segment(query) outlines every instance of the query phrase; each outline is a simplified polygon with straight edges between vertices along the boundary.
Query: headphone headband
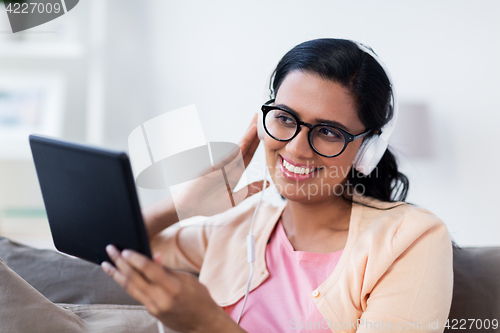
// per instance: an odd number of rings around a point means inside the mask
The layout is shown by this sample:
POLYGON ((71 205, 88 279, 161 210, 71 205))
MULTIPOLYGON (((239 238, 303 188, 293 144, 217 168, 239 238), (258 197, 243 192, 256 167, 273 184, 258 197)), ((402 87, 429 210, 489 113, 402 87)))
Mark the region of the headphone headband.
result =
MULTIPOLYGON (((354 168, 365 175, 368 175, 375 169, 387 150, 389 139, 395 127, 398 116, 398 103, 391 75, 387 67, 375 53, 372 49, 356 41, 350 41, 357 45, 359 49, 368 54, 382 67, 389 81, 391 92, 391 98, 389 107, 392 108, 392 118, 381 129, 381 134, 374 135, 370 137, 365 138, 356 155, 353 162, 354 168)), ((389 113, 390 109, 387 110, 389 113)))
POLYGON ((395 127, 397 121, 398 115, 398 102, 392 77, 389 70, 385 64, 372 49, 357 41, 351 40, 351 42, 355 43, 358 47, 360 49, 371 56, 373 57, 382 68, 388 78, 391 89, 391 100, 390 105, 392 109, 393 113, 391 120, 387 124, 382 127, 380 137, 387 141, 388 141, 395 127))

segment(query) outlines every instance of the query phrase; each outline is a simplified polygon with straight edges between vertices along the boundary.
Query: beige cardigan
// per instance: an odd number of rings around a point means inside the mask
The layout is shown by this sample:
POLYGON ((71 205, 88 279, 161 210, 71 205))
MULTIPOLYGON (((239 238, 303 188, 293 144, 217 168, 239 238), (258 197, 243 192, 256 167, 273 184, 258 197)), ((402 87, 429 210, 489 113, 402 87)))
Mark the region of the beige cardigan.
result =
MULTIPOLYGON (((387 203, 365 197, 354 197, 355 201, 364 204, 353 204, 347 243, 335 270, 316 290, 311 290, 311 298, 325 319, 321 324, 323 328, 330 328, 334 332, 442 332, 451 307, 453 280, 452 245, 446 225, 432 213, 418 207, 404 203, 387 203)), ((235 303, 244 296, 249 270, 247 259, 246 239, 255 205, 241 205, 208 219, 201 224, 182 227, 176 224, 168 228, 152 241, 152 250, 162 252, 165 266, 199 273, 199 280, 208 288, 213 299, 221 306, 227 306, 235 303)), ((266 244, 285 206, 276 207, 262 202, 253 225, 256 242, 256 258, 250 291, 256 288, 270 275, 266 268, 265 255, 266 244)), ((283 323, 285 331, 291 329, 290 323, 283 323)))

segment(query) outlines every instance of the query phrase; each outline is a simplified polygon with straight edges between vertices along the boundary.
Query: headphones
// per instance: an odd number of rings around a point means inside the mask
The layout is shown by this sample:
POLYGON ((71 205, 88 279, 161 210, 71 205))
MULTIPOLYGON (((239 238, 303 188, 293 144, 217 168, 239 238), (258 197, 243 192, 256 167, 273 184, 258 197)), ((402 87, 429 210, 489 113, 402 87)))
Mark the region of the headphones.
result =
MULTIPOLYGON (((369 175, 377 166, 388 147, 388 142, 397 122, 398 114, 398 105, 392 79, 387 67, 371 49, 360 43, 355 41, 350 41, 356 44, 358 48, 373 57, 383 69, 389 80, 392 93, 389 108, 393 108, 393 115, 390 121, 381 128, 381 133, 364 138, 362 143, 353 161, 353 167, 358 171, 365 175, 369 175)), ((264 140, 265 132, 263 125, 263 112, 258 112, 258 136, 260 140, 264 140)))

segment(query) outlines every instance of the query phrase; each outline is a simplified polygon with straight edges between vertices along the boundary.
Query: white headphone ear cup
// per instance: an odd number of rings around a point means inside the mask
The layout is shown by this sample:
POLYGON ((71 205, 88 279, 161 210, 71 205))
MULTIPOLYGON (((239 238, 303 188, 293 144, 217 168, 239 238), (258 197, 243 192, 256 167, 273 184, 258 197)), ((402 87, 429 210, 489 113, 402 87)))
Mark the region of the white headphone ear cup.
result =
POLYGON ((379 136, 378 135, 365 139, 364 141, 358 150, 353 163, 353 167, 358 171, 365 175, 369 175, 376 167, 380 161, 386 150, 388 146, 388 142, 379 136))
POLYGON ((366 150, 366 147, 369 145, 373 138, 371 137, 367 137, 369 138, 364 138, 356 154, 353 162, 353 166, 356 170, 360 171, 360 165, 361 165, 360 161, 366 150))
POLYGON ((257 131, 258 137, 260 140, 264 140, 265 134, 265 130, 263 126, 263 113, 261 112, 258 113, 257 127, 257 131))

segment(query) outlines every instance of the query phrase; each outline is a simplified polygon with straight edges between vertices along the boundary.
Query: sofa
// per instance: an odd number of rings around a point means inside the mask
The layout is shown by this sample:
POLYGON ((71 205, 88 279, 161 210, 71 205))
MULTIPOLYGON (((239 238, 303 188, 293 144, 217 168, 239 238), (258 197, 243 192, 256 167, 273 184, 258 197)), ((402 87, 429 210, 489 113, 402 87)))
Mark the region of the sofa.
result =
MULTIPOLYGON (((100 266, 50 250, 39 250, 15 243, 5 238, 0 237, 0 333, 28 333, 32 332, 49 333, 67 332, 118 333, 150 333, 159 332, 158 321, 133 299, 113 280, 103 272, 100 266)), ((176 332, 163 326, 164 333, 174 333, 176 332)))
MULTIPOLYGON (((7 289, 0 280, 0 296, 9 295, 14 288, 18 294, 11 296, 18 307, 23 308, 23 320, 14 320, 15 313, 4 308, 0 309, 0 332, 30 332, 32 327, 37 327, 36 332, 79 331, 86 332, 158 332, 157 321, 96 265, 49 250, 38 250, 15 243, 5 238, 0 237, 0 256, 7 265, 0 266, 0 279, 6 274, 15 280, 16 287, 7 289), (64 318, 73 327, 67 328, 55 328, 49 325, 57 325, 57 318, 64 318), (30 304, 22 304, 24 298, 19 296, 19 292, 30 294, 30 304), (26 315, 30 310, 34 315, 26 315), (5 326, 6 322, 13 326, 5 326), (31 300, 37 294, 35 301, 31 300)), ((491 320, 496 319, 500 322, 500 247, 475 247, 463 248, 455 247, 454 252, 454 293, 449 318, 449 327, 444 332, 455 332, 459 329, 469 332, 500 332, 500 327, 495 330, 491 329, 491 320), (483 328, 489 320, 490 329, 483 328)), ((165 332, 170 333, 176 332, 165 327, 165 332)))
POLYGON ((500 332, 500 247, 466 247, 464 248, 454 248, 454 283, 452 304, 449 316, 449 321, 450 327, 445 329, 445 332, 500 332), (496 329, 491 328, 491 321, 496 319, 499 327, 496 329), (490 322, 489 330, 484 327, 490 322))

